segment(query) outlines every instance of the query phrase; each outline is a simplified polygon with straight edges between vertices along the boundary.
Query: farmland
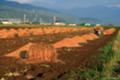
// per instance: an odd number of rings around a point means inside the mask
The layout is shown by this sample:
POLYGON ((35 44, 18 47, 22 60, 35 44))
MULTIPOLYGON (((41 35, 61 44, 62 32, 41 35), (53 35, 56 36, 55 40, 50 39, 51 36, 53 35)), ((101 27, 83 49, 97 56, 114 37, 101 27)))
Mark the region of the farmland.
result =
MULTIPOLYGON (((0 79, 4 78, 8 80, 98 80, 100 73, 104 73, 103 70, 100 72, 100 70, 96 71, 98 67, 98 65, 101 65, 101 61, 101 56, 103 56, 105 52, 103 48, 103 53, 101 53, 100 49, 107 45, 108 45, 109 42, 114 41, 118 35, 118 29, 116 28, 106 28, 103 33, 103 36, 100 37, 94 34, 93 27, 74 27, 76 28, 70 27, 60 27, 56 26, 58 27, 44 27, 40 28, 38 27, 34 28, 28 27, 16 27, 18 28, 12 27, 1 27, 0 30, 0 79), (89 72, 93 75, 92 77, 88 75, 84 72, 89 72), (21 55, 23 51, 24 55, 21 55), (88 76, 86 78, 85 74, 86 75, 88 76), (96 75, 98 76, 93 76, 96 75)), ((109 52, 105 57, 110 56, 109 52)), ((103 63, 102 61, 102 64, 106 64, 106 68, 108 63, 103 63)), ((111 51, 111 46, 110 49, 111 51)), ((105 76, 107 75, 102 75, 105 76)))

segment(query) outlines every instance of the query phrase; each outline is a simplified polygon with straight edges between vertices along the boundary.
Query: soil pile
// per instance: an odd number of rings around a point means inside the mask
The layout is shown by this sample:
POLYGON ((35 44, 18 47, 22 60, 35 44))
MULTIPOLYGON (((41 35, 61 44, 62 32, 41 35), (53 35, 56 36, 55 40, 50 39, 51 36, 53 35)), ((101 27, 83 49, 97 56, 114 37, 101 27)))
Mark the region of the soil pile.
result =
POLYGON ((116 30, 115 28, 111 28, 109 29, 104 31, 104 35, 109 35, 113 34, 116 30))
MULTIPOLYGON (((55 48, 69 47, 79 47, 83 46, 79 44, 82 43, 87 43, 87 41, 98 39, 99 37, 93 33, 88 33, 90 34, 86 34, 82 36, 77 36, 70 38, 64 38, 63 40, 56 42, 58 43, 53 44, 55 48)), ((104 35, 109 35, 113 34, 116 30, 117 29, 112 28, 110 29, 108 29, 104 31, 104 35)))
POLYGON ((23 37, 28 36, 30 35, 29 30, 30 29, 25 28, 27 29, 18 29, 17 32, 19 33, 17 33, 19 37, 23 37))
POLYGON ((0 38, 13 38, 17 36, 18 37, 23 37, 34 36, 32 35, 37 36, 35 35, 39 36, 49 34, 53 34, 64 33, 75 32, 80 31, 78 32, 83 31, 88 31, 92 28, 88 29, 90 28, 83 28, 85 27, 81 28, 65 28, 55 27, 53 28, 23 28, 13 29, 15 28, 9 29, 0 29, 0 38))
POLYGON ((7 55, 5 56, 9 57, 13 57, 21 60, 24 62, 29 63, 37 63, 52 62, 56 62, 61 61, 56 58, 58 58, 57 54, 58 55, 56 51, 56 49, 54 49, 54 47, 50 45, 43 43, 30 43, 26 45, 15 51, 10 53, 7 55))
POLYGON ((86 34, 82 36, 77 36, 70 38, 66 38, 54 44, 55 49, 56 48, 67 47, 79 47, 83 46, 79 44, 82 43, 87 43, 88 40, 93 40, 98 38, 95 34, 91 33, 90 34, 86 34))
POLYGON ((8 29, 3 29, 1 30, 0 31, 0 38, 12 38, 16 36, 14 35, 18 32, 17 31, 13 29, 7 30, 8 29))

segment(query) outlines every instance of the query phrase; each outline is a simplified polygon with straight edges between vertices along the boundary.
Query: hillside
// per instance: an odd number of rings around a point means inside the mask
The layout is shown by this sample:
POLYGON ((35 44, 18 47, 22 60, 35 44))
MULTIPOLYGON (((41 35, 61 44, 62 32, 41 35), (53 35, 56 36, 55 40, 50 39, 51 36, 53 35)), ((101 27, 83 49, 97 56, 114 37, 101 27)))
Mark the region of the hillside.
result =
POLYGON ((115 24, 120 25, 119 19, 120 19, 119 15, 120 17, 120 8, 118 7, 114 7, 100 6, 90 6, 92 7, 78 8, 74 8, 69 10, 65 10, 62 12, 69 13, 70 13, 76 16, 82 17, 80 16, 84 17, 88 17, 95 18, 102 20, 103 23, 111 24, 115 24))
POLYGON ((82 23, 87 22, 94 23, 101 22, 97 19, 93 18, 84 18, 73 16, 67 14, 61 13, 58 11, 58 12, 54 10, 41 7, 37 7, 27 4, 22 4, 15 2, 8 1, 2 0, 0 2, 0 18, 18 18, 23 20, 23 17, 25 13, 27 16, 26 15, 27 19, 28 19, 33 22, 39 22, 41 18, 41 22, 46 23, 54 22, 53 21, 53 16, 56 16, 59 22, 60 21, 68 23, 82 23))

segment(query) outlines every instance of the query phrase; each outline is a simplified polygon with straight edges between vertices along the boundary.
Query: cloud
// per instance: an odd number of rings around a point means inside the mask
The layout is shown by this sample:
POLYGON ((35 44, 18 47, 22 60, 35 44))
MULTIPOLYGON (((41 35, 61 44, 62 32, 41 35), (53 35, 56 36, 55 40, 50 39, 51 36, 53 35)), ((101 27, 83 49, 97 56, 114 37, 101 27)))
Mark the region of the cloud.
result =
POLYGON ((6 0, 9 1, 13 1, 18 2, 23 4, 24 3, 32 3, 34 1, 32 0, 6 0))

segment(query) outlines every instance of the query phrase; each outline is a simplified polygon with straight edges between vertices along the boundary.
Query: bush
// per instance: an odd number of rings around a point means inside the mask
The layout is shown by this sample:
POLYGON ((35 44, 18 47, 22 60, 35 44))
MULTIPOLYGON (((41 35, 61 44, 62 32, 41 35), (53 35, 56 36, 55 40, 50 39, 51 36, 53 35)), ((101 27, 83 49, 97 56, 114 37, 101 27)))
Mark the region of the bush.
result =
POLYGON ((108 44, 102 48, 100 50, 102 55, 99 56, 99 60, 103 63, 105 63, 109 61, 113 55, 114 51, 113 53, 112 46, 112 44, 110 43, 108 44))

